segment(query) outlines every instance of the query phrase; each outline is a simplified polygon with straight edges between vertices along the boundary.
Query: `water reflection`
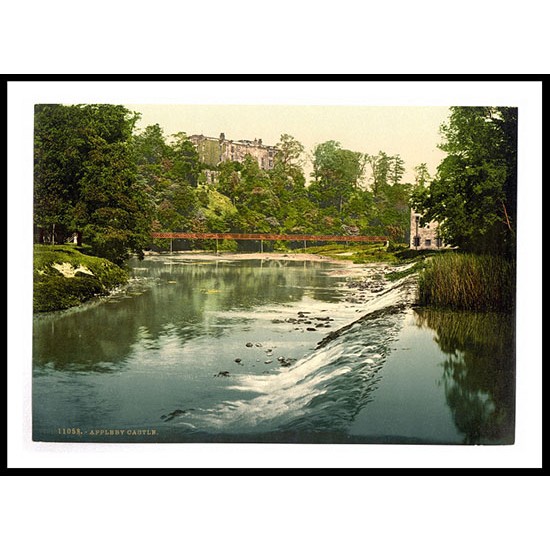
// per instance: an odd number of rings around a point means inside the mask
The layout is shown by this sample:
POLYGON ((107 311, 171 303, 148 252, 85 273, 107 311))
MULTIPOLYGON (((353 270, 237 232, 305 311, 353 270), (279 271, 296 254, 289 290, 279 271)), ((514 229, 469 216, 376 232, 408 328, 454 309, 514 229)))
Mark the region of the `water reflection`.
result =
POLYGON ((339 296, 333 287, 329 288, 318 265, 307 263, 295 265, 291 262, 229 261, 192 261, 166 257, 133 262, 135 273, 139 278, 127 291, 100 304, 90 305, 67 312, 37 316, 34 321, 33 340, 33 363, 36 367, 77 372, 104 372, 123 369, 125 360, 136 344, 151 349, 158 349, 160 340, 167 337, 181 346, 200 335, 219 339, 238 324, 250 323, 245 314, 232 316, 226 313, 247 311, 267 304, 278 305, 298 302, 308 293, 316 298, 321 295, 327 301, 339 301, 339 296))
POLYGON ((471 444, 491 442, 512 443, 514 439, 515 405, 515 330, 514 316, 491 313, 481 313, 442 311, 426 309, 419 309, 417 313, 417 326, 427 326, 437 333, 435 340, 447 357, 443 364, 443 383, 447 402, 457 427, 465 436, 464 443, 471 444))

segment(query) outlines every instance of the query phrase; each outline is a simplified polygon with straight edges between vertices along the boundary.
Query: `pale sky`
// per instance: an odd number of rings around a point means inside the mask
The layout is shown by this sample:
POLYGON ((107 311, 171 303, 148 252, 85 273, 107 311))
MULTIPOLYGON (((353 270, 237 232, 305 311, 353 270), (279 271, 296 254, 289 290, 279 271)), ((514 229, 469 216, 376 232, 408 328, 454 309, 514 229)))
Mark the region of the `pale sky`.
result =
MULTIPOLYGON (((233 140, 261 138, 266 145, 275 145, 283 133, 290 134, 304 145, 309 154, 317 144, 330 140, 339 141, 344 148, 363 153, 375 154, 382 150, 391 156, 399 154, 404 161, 406 170, 403 182, 414 182, 413 168, 425 161, 431 174, 434 175, 438 164, 446 155, 436 147, 441 141, 439 126, 446 121, 449 112, 448 107, 422 107, 418 106, 396 107, 274 105, 180 105, 156 104, 130 104, 125 106, 142 114, 138 127, 144 127, 157 123, 163 128, 166 136, 179 132, 216 137, 223 131, 227 139, 233 140)), ((311 171, 311 164, 305 165, 306 179, 311 171)))

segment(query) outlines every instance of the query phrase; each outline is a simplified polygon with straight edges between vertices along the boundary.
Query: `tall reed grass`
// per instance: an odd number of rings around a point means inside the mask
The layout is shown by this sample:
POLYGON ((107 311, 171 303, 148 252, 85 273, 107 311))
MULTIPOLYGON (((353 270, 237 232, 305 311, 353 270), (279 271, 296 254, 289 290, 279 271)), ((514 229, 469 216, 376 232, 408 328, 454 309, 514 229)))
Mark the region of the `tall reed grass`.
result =
POLYGON ((510 312, 514 310, 515 304, 516 282, 515 263, 499 257, 457 253, 448 253, 441 255, 435 256, 426 262, 426 266, 419 276, 418 304, 437 307, 476 311, 497 311, 510 312))

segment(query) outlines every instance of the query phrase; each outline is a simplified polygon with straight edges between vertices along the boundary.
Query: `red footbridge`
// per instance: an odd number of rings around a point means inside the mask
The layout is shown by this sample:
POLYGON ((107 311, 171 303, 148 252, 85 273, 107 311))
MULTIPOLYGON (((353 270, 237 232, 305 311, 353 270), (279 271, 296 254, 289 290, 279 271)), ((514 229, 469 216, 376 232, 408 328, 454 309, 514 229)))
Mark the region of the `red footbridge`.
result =
POLYGON ((275 234, 259 233, 255 234, 241 233, 200 233, 194 232, 190 233, 186 232, 152 232, 151 237, 159 239, 166 239, 215 240, 217 241, 226 239, 235 240, 252 240, 260 242, 261 249, 263 252, 263 241, 299 241, 304 243, 304 249, 307 242, 344 242, 348 243, 355 242, 388 242, 390 237, 384 236, 335 235, 288 234, 275 234))

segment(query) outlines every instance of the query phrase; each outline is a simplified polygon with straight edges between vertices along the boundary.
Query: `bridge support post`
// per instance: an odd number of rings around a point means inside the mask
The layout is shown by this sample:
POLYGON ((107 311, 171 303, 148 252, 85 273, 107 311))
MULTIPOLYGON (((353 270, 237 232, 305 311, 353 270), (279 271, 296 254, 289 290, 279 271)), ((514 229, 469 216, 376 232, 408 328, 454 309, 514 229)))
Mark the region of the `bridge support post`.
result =
POLYGON ((173 239, 170 239, 170 253, 174 252, 173 251, 173 239))
POLYGON ((215 239, 216 245, 216 254, 218 254, 218 238, 215 239))
POLYGON ((307 248, 307 243, 305 239, 303 242, 304 246, 304 250, 308 249, 307 248))
POLYGON ((260 251, 263 255, 263 241, 264 240, 260 239, 260 251))

